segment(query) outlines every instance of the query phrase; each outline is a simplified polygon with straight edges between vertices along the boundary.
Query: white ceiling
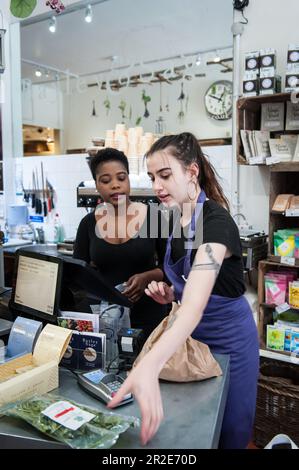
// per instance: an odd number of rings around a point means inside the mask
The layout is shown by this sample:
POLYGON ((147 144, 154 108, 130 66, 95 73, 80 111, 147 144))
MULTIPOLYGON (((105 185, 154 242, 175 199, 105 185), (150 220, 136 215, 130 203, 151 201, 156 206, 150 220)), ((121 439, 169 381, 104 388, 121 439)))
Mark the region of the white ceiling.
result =
MULTIPOLYGON (((194 53, 232 45, 232 35, 230 29, 232 24, 233 10, 231 0, 110 0, 93 6, 93 21, 89 24, 84 21, 84 9, 57 17, 57 30, 55 34, 50 33, 48 29, 49 19, 21 27, 21 58, 62 70, 68 70, 72 73, 80 75, 97 72, 111 68, 111 56, 118 56, 115 66, 126 65, 194 53)), ((33 78, 34 68, 23 63, 22 77, 33 78)), ((84 0, 83 5, 89 3, 84 0)), ((75 3, 70 1, 65 4, 75 3)))

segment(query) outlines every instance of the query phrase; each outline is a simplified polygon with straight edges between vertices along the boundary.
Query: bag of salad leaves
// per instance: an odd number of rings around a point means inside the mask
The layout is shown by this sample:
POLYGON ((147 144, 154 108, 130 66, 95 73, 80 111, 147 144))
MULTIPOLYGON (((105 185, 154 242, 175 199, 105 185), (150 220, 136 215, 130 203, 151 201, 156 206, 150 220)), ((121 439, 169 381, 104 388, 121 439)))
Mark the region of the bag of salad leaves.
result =
POLYGON ((116 442, 120 434, 124 432, 130 427, 134 427, 139 426, 139 418, 120 415, 113 412, 103 412, 91 407, 85 405, 79 404, 74 401, 64 397, 52 394, 45 394, 7 404, 0 409, 0 416, 3 415, 22 419, 43 433, 56 440, 68 445, 72 448, 81 449, 106 449, 112 447, 116 442))

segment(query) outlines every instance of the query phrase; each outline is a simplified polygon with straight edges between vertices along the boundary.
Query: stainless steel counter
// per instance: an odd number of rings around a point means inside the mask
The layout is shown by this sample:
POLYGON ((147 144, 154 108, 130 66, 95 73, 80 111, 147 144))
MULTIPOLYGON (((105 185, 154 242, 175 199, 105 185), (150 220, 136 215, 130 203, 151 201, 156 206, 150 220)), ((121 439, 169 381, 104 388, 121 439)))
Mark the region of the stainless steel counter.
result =
MULTIPOLYGON (((223 371, 223 376, 199 382, 187 383, 180 383, 161 382, 161 388, 165 418, 154 438, 145 448, 150 449, 202 449, 217 448, 226 400, 229 380, 229 357, 222 355, 215 355, 223 371)), ((11 418, 4 417, 0 419, 0 449, 15 448, 46 448, 50 449, 65 448, 62 444, 52 441, 22 421, 11 418)), ((60 368, 60 387, 54 392, 80 403, 104 410, 105 406, 99 401, 86 394, 79 386, 74 375, 70 371, 60 368)), ((120 435, 119 439, 113 448, 120 449, 137 449, 142 448, 139 437, 140 428, 133 428, 120 435)), ((140 417, 138 405, 134 402, 114 410, 118 413, 140 417)))

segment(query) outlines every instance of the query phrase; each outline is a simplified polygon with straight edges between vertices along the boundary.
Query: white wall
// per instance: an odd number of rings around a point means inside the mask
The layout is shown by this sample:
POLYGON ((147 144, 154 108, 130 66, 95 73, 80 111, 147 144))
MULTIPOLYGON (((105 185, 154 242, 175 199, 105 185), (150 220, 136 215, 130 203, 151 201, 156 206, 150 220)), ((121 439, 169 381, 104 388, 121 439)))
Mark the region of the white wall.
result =
POLYGON ((50 127, 56 129, 63 129, 63 95, 57 82, 47 85, 31 84, 30 80, 22 80, 22 108, 23 124, 28 124, 43 127, 50 127))
POLYGON ((217 122, 209 118, 204 107, 204 94, 213 81, 224 79, 231 80, 231 74, 213 72, 204 78, 195 78, 191 81, 184 81, 184 94, 189 97, 188 110, 183 121, 179 122, 178 115, 180 108, 180 102, 178 98, 181 92, 181 81, 174 82, 170 85, 162 84, 162 106, 164 111, 160 114, 160 84, 155 84, 123 89, 120 94, 110 94, 95 87, 89 88, 83 92, 66 93, 64 102, 65 132, 65 143, 66 149, 83 148, 91 145, 92 137, 105 137, 106 129, 114 129, 116 124, 122 122, 121 113, 118 107, 122 99, 128 104, 124 115, 129 116, 129 108, 132 107, 132 120, 124 119, 128 127, 134 127, 138 116, 144 116, 144 105, 141 99, 143 88, 152 99, 148 106, 150 118, 142 118, 141 124, 146 132, 156 132, 156 120, 162 113, 166 126, 166 131, 176 133, 188 130, 192 132, 199 138, 205 139, 231 136, 231 120, 221 122, 217 122), (108 116, 103 103, 107 96, 111 102, 111 109, 108 116), (92 117, 93 100, 95 99, 96 117, 92 117), (164 109, 169 103, 169 113, 164 109))
MULTIPOLYGON (((245 25, 244 32, 241 39, 241 58, 242 63, 240 81, 242 82, 244 70, 244 53, 267 48, 273 48, 277 50, 277 70, 284 80, 286 66, 288 43, 299 43, 298 27, 299 7, 299 0, 287 0, 283 2, 280 0, 250 0, 249 7, 244 10, 244 14, 248 19, 248 25, 245 25)), ((256 167, 240 166, 240 194, 241 210, 246 216, 250 224, 253 224, 255 228, 262 229, 268 231, 268 202, 270 186, 269 183, 269 169, 256 167)), ((241 15, 237 14, 238 20, 242 21, 241 15)))

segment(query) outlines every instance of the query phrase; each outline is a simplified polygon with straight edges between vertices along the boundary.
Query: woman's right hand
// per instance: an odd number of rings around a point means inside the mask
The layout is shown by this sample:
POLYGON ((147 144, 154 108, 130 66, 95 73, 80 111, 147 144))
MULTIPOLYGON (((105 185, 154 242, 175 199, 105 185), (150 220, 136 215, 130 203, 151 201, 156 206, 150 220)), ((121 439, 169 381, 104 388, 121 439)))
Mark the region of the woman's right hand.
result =
POLYGON ((173 288, 164 282, 162 282, 152 281, 145 290, 146 295, 147 295, 157 302, 161 304, 167 304, 172 302, 175 300, 173 288))

